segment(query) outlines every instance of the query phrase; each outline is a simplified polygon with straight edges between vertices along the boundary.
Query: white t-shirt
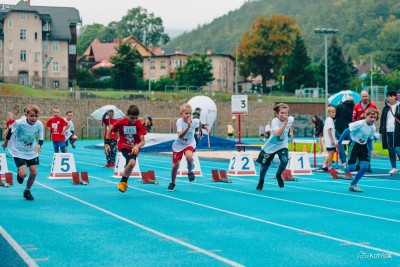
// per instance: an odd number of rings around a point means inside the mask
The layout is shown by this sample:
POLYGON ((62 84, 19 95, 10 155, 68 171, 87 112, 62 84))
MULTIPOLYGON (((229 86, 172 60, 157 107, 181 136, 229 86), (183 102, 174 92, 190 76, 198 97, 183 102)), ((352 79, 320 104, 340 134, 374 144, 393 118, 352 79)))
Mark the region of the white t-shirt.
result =
MULTIPOLYGON (((190 128, 182 138, 178 138, 173 142, 172 146, 172 150, 175 152, 179 152, 185 149, 186 147, 191 146, 194 148, 196 147, 196 142, 194 137, 195 131, 195 129, 199 127, 200 121, 199 119, 192 119, 192 122, 190 128)), ((178 132, 180 132, 186 129, 187 129, 188 125, 186 122, 184 122, 182 118, 179 118, 176 123, 177 131, 178 132)))
POLYGON ((284 123, 277 118, 274 118, 271 123, 271 135, 270 137, 263 146, 262 149, 263 150, 268 154, 273 153, 283 148, 287 148, 288 146, 288 141, 289 137, 288 136, 290 128, 294 123, 294 118, 291 116, 288 117, 288 122, 283 133, 282 133, 280 137, 275 136, 275 130, 279 129, 282 125, 284 123))
POLYGON ((271 131, 271 127, 268 123, 265 127, 265 131, 266 133, 270 133, 271 131))
POLYGON ((386 124, 386 128, 387 132, 394 132, 395 130, 395 119, 393 115, 396 112, 396 108, 399 104, 397 101, 394 105, 390 105, 392 112, 388 111, 387 115, 386 124), (392 113, 393 111, 393 114, 392 113))
POLYGON ((335 132, 335 127, 333 119, 330 117, 328 117, 325 121, 325 122, 323 130, 323 134, 325 145, 326 147, 330 148, 334 147, 334 143, 332 143, 332 141, 329 135, 328 130, 331 129, 334 140, 336 143, 335 132))
POLYGON ((360 144, 366 144, 368 140, 373 138, 375 133, 376 129, 375 125, 371 125, 371 126, 367 124, 365 119, 364 119, 349 124, 350 136, 352 141, 354 141, 360 144))
POLYGON ((74 122, 73 124, 72 120, 70 120, 68 121, 65 117, 64 120, 69 124, 69 128, 68 128, 66 132, 65 130, 65 135, 66 141, 73 135, 72 132, 73 130, 74 132, 74 122))
POLYGON ((30 125, 27 121, 26 116, 17 120, 13 123, 11 127, 12 135, 9 141, 8 145, 8 149, 11 155, 11 156, 23 159, 29 160, 38 157, 38 153, 34 151, 34 149, 37 143, 36 138, 39 140, 43 140, 44 134, 44 130, 42 122, 38 120, 34 125, 30 125))

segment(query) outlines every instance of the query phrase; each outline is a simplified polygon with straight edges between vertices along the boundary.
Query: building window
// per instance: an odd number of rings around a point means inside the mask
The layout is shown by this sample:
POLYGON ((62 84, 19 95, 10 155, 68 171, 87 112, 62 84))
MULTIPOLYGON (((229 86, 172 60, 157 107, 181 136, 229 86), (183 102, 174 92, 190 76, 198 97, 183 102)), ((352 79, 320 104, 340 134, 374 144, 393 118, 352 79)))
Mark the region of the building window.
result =
POLYGON ((42 41, 42 50, 46 52, 48 51, 48 41, 44 41, 43 43, 42 41))
POLYGON ((9 19, 11 20, 8 20, 8 26, 11 30, 13 27, 13 20, 9 19))
POLYGON ((20 61, 26 61, 27 55, 26 54, 26 50, 20 50, 20 61))
POLYGON ((34 34, 34 39, 37 40, 38 38, 38 33, 36 31, 34 34))
POLYGON ((54 52, 58 52, 60 50, 60 46, 59 41, 54 41, 52 45, 52 48, 54 52))
POLYGON ((12 72, 13 70, 13 62, 11 58, 9 61, 9 71, 12 72))
POLYGON ((166 67, 166 65, 165 61, 161 61, 161 69, 165 69, 166 67))
POLYGON ((3 51, 3 42, 4 41, 0 40, 0 51, 3 51))
POLYGON ((20 29, 20 40, 26 40, 26 37, 27 33, 26 29, 20 29))
POLYGON ((69 45, 69 54, 72 55, 76 55, 76 45, 69 45))
POLYGON ((9 50, 13 50, 13 40, 9 40, 9 50))
POLYGON ((39 72, 38 71, 34 71, 33 79, 35 80, 39 80, 39 72))
POLYGON ((38 18, 37 14, 36 16, 35 14, 34 19, 37 20, 38 18))
POLYGON ((20 12, 20 19, 22 20, 26 20, 27 16, 27 13, 25 12, 20 12))
POLYGON ((59 88, 59 81, 53 81, 53 88, 59 88))
POLYGON ((55 72, 59 72, 59 62, 55 62, 57 61, 53 62, 52 67, 52 71, 55 72))
POLYGON ((155 63, 156 62, 152 61, 150 63, 150 69, 155 69, 155 63))
POLYGON ((0 61, 0 72, 4 71, 3 70, 3 63, 1 59, 0 61))
POLYGON ((40 53, 38 52, 37 51, 34 55, 34 60, 35 62, 39 61, 40 53))

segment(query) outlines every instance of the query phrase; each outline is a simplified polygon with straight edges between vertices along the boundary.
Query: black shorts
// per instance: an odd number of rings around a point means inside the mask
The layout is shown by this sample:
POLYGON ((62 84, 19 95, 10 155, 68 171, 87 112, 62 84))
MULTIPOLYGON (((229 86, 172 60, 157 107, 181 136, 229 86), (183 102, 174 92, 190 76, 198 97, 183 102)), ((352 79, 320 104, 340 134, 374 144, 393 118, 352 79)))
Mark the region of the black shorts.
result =
POLYGON ((22 166, 26 164, 29 167, 35 165, 39 165, 39 157, 37 157, 33 159, 27 160, 28 159, 23 159, 15 157, 14 156, 14 161, 18 169, 21 165, 22 166))
POLYGON ((331 151, 336 151, 336 147, 328 147, 326 148, 328 152, 331 151))
POLYGON ((131 150, 125 148, 124 147, 121 151, 122 154, 126 160, 126 163, 128 163, 130 159, 134 159, 136 162, 137 155, 133 154, 129 154, 131 153, 131 150))
POLYGON ((349 154, 350 156, 348 162, 349 165, 356 164, 358 158, 359 162, 364 161, 370 162, 370 159, 369 152, 367 144, 362 145, 353 141, 351 141, 349 145, 349 154))

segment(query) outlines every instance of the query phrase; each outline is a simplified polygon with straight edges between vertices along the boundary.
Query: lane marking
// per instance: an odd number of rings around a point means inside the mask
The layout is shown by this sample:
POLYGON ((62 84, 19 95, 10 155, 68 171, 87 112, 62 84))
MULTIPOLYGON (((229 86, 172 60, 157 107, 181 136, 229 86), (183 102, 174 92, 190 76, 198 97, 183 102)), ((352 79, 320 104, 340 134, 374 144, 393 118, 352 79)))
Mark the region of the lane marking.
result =
POLYGON ((147 231, 181 245, 186 247, 222 262, 232 266, 241 267, 245 266, 238 263, 201 248, 163 233, 128 219, 110 211, 88 202, 73 196, 65 193, 43 184, 39 182, 35 183, 47 189, 88 206, 95 209, 107 214, 120 220, 126 222, 139 228, 143 230, 147 231))
POLYGON ((0 235, 2 235, 8 243, 17 253, 22 259, 29 267, 38 267, 38 265, 36 263, 25 251, 8 233, 1 225, 0 228, 0 235))

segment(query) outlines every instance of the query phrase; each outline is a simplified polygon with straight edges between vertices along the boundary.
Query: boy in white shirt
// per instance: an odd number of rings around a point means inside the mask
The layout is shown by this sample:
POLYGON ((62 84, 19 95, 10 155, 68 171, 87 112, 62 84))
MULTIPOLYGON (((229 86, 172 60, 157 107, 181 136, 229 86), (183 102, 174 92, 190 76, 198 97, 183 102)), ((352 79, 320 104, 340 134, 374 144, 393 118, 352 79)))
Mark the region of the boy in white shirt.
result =
POLYGON ((336 108, 333 106, 329 106, 327 109, 328 116, 325 121, 323 131, 324 141, 327 152, 327 153, 323 167, 323 169, 329 171, 333 179, 334 178, 339 178, 337 172, 333 167, 332 169, 333 154, 335 153, 336 149, 335 128, 334 120, 333 120, 336 116, 336 108))
POLYGON ((365 173, 369 168, 370 162, 370 157, 369 150, 372 156, 376 156, 376 153, 373 149, 372 141, 376 128, 374 124, 378 119, 379 113, 376 109, 372 108, 368 108, 365 112, 365 119, 350 123, 348 128, 343 132, 337 144, 336 145, 338 148, 346 137, 350 136, 351 140, 349 147, 349 158, 347 164, 347 170, 351 176, 351 172, 356 170, 356 163, 358 158, 360 165, 360 170, 359 170, 349 186, 349 191, 358 192, 364 191, 357 186, 358 181, 362 178, 365 173))
POLYGON ((72 148, 76 149, 75 148, 75 141, 79 140, 78 139, 78 138, 74 133, 74 124, 72 120, 73 114, 73 112, 71 111, 67 111, 66 113, 66 117, 64 118, 67 122, 69 126, 69 127, 65 132, 65 143, 66 151, 67 153, 68 142, 71 144, 72 148))
POLYGON ((172 145, 173 155, 173 163, 171 173, 171 182, 166 190, 170 191, 174 191, 176 183, 176 178, 177 174, 183 154, 185 155, 187 161, 188 171, 188 177, 190 182, 195 182, 195 176, 193 172, 193 152, 196 147, 196 142, 194 137, 195 133, 195 129, 198 128, 201 132, 200 124, 200 120, 196 118, 192 119, 192 107, 188 104, 183 104, 180 108, 180 116, 182 117, 177 120, 176 125, 178 134, 178 138, 174 142, 172 145))
POLYGON ((37 173, 37 165, 39 165, 39 159, 38 155, 41 151, 41 147, 43 143, 44 129, 42 122, 38 120, 39 114, 40 113, 39 108, 35 105, 26 106, 25 115, 13 123, 2 146, 4 148, 8 146, 8 150, 13 158, 18 169, 17 176, 17 180, 19 184, 22 184, 27 174, 26 166, 28 167, 30 172, 23 195, 24 198, 28 200, 34 200, 34 198, 31 194, 30 190, 35 180, 37 173), (36 143, 36 138, 38 138, 38 143, 36 143))

